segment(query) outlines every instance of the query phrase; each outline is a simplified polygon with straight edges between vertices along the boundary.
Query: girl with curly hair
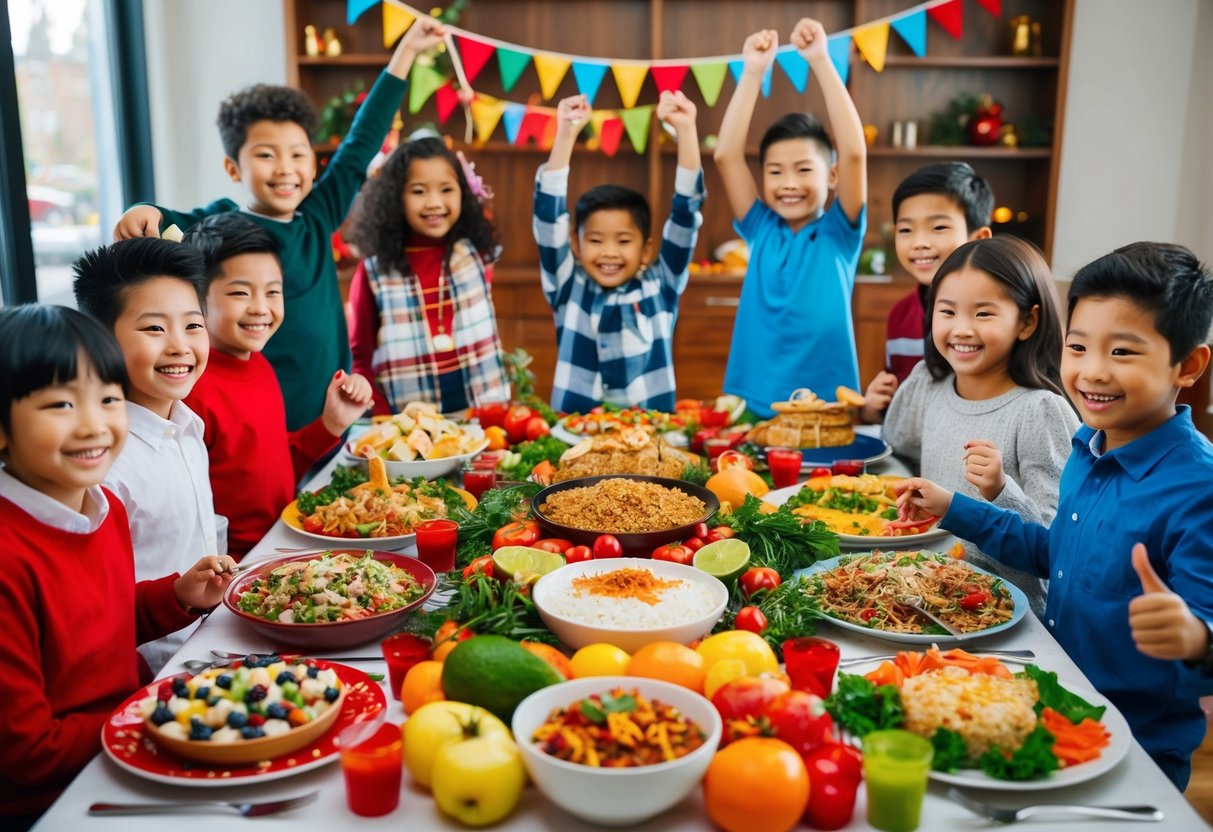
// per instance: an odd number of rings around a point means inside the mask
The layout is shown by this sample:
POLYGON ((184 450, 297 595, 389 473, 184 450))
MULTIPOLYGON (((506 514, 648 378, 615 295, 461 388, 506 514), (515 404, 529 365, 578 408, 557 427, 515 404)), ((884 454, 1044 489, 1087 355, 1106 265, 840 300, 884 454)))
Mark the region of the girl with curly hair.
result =
POLYGON ((399 413, 407 402, 420 400, 434 403, 445 413, 510 398, 491 296, 488 270, 501 251, 481 199, 492 198, 468 162, 436 138, 419 138, 400 145, 387 159, 377 177, 366 184, 350 238, 365 258, 356 271, 350 292, 353 369, 374 382, 376 414, 399 413))

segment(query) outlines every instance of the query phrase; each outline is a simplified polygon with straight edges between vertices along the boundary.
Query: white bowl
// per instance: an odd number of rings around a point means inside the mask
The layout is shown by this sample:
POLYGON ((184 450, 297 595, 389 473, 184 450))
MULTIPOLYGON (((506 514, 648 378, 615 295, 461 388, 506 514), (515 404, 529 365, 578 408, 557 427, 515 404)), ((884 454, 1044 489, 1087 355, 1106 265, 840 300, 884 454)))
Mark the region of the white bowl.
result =
MULTIPOLYGON (((404 476, 410 479, 420 477, 430 480, 444 477, 449 479, 461 469, 464 464, 483 451, 488 446, 488 439, 484 439, 481 443, 468 453, 460 455, 427 460, 402 461, 384 460, 389 478, 404 476)), ((368 464, 367 458, 353 454, 354 441, 350 440, 342 447, 346 456, 356 461, 365 470, 368 464)))
POLYGON ((568 564, 541 577, 532 588, 532 598, 543 621, 566 645, 575 649, 591 644, 605 642, 615 645, 630 653, 647 644, 657 641, 671 641, 686 644, 709 633, 719 620, 728 602, 728 589, 719 579, 697 568, 672 562, 639 558, 611 558, 568 564), (572 595, 572 580, 581 576, 602 574, 622 568, 648 569, 658 577, 690 581, 705 588, 712 599, 712 605, 674 623, 643 627, 636 625, 595 624, 587 620, 575 619, 552 608, 560 598, 572 595))
POLYGON ((590 677, 546 687, 525 698, 513 713, 512 730, 528 772, 538 789, 553 803, 586 822, 610 826, 637 824, 674 806, 698 787, 718 747, 722 732, 722 721, 715 707, 705 697, 689 689, 663 681, 638 677, 590 677), (634 689, 646 698, 676 707, 708 735, 703 745, 686 755, 670 762, 634 768, 598 768, 561 760, 545 753, 530 739, 554 708, 563 708, 590 695, 605 693, 615 688, 634 689))

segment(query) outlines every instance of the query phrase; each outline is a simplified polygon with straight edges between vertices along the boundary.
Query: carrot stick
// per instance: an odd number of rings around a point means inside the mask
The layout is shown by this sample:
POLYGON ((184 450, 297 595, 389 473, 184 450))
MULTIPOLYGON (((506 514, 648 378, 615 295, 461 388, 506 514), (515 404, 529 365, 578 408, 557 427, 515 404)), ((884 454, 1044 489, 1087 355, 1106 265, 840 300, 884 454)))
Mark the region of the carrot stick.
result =
POLYGON ((1068 766, 1090 761, 1099 757, 1102 749, 1110 743, 1110 734, 1102 724, 1089 718, 1076 725, 1063 715, 1047 707, 1042 710, 1041 721, 1044 726, 1055 738, 1053 751, 1063 765, 1068 766))

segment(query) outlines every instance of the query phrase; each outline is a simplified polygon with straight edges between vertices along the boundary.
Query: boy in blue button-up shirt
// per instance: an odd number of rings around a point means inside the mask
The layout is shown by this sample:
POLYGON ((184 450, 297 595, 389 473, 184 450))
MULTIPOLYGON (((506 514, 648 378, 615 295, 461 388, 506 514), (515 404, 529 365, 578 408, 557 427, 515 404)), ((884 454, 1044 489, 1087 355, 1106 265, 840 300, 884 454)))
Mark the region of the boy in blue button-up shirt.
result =
POLYGON ((1170 244, 1132 243, 1087 265, 1075 275, 1068 297, 1068 328, 1060 370, 1066 391, 1083 420, 1061 479, 1058 513, 1050 528, 1023 522, 1019 515, 945 490, 920 477, 904 482, 900 501, 910 508, 944 516, 940 524, 1003 562, 1050 579, 1044 623, 1095 686, 1121 710, 1142 746, 1181 791, 1189 779, 1191 753, 1200 745, 1207 724, 1197 698, 1213 692, 1213 658, 1209 624, 1213 619, 1213 553, 1208 532, 1213 522, 1213 445, 1194 428, 1189 407, 1175 405, 1179 390, 1196 384, 1211 357, 1206 341, 1213 316, 1213 278, 1188 249, 1170 244))

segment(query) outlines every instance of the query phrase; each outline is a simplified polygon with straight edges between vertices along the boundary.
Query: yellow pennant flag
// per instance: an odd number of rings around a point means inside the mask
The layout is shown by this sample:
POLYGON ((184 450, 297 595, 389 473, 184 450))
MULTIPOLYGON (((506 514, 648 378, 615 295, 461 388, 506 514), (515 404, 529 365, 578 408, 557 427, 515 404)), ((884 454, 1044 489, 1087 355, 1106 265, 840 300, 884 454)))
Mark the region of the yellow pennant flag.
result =
POLYGON ((484 143, 490 138, 501 118, 505 108, 505 103, 489 96, 477 94, 470 105, 472 117, 478 141, 484 143))
POLYGON ((606 119, 617 117, 613 111, 607 111, 593 110, 590 119, 591 135, 586 141, 586 149, 593 151, 598 151, 600 144, 600 139, 603 123, 606 119))
POLYGON ((852 39, 860 52, 870 65, 878 72, 883 71, 885 61, 889 31, 889 26, 887 22, 879 22, 855 29, 851 32, 852 39))
POLYGON ((549 54, 537 53, 532 57, 539 80, 544 100, 550 100, 556 93, 571 63, 569 59, 549 54))
POLYGON ((404 34, 414 21, 416 17, 412 13, 393 4, 388 0, 382 3, 383 27, 383 40, 385 48, 391 48, 400 37, 404 34))
POLYGON ((620 63, 611 65, 611 69, 622 99, 623 106, 628 109, 634 106, 638 98, 641 88, 648 73, 648 65, 637 63, 620 63))

